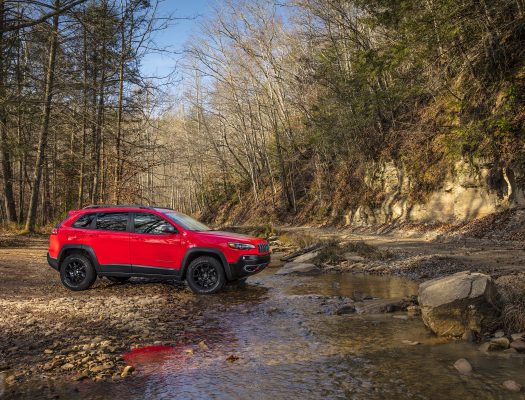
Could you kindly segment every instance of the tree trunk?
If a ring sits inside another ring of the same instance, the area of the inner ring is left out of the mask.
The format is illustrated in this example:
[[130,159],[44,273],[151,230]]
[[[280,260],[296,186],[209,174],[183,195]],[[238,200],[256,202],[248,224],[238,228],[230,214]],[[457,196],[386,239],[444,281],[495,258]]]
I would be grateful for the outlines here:
[[123,113],[123,100],[124,78],[125,51],[126,47],[124,27],[124,23],[122,24],[121,39],[121,51],[119,63],[119,87],[117,111],[117,121],[116,144],[115,176],[114,179],[114,200],[117,205],[120,201],[120,186],[122,173],[121,150],[122,119]]
[[[38,144],[35,168],[32,181],[33,181],[29,208],[25,227],[27,231],[34,231],[36,220],[40,184],[42,176],[42,172],[45,160],[45,153],[49,129],[49,125],[52,102],[53,94],[54,76],[56,60],[56,55],[58,43],[58,36],[59,16],[57,13],[53,18],[53,26],[51,34],[51,39],[45,84],[44,105]],[[58,10],[60,6],[60,0],[54,0],[54,10]]]
[[4,35],[5,9],[4,0],[0,0],[0,149],[2,157],[2,168],[4,191],[4,200],[6,212],[6,217],[9,222],[17,222],[16,206],[13,189],[13,174],[11,162],[11,155],[9,151],[7,124],[7,111],[5,106],[7,99],[6,89],[5,85],[6,81],[6,66],[4,50],[5,44]]

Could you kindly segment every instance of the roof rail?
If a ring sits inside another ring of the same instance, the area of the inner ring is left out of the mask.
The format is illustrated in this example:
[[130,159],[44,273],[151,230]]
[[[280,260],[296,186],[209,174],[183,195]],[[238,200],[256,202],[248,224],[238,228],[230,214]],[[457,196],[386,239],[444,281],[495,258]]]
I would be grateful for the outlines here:
[[90,205],[83,207],[83,209],[87,209],[108,208],[135,208],[148,209],[152,209],[155,208],[151,206],[139,205],[127,205],[129,204],[123,205],[102,204],[98,204],[100,205]]

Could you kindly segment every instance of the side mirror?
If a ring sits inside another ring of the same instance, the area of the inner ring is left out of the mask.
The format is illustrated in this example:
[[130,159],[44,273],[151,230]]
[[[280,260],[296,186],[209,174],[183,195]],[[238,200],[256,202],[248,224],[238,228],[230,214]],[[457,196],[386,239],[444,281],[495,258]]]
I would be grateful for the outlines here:
[[173,226],[170,224],[166,224],[162,232],[166,234],[173,234],[178,233],[177,229]]

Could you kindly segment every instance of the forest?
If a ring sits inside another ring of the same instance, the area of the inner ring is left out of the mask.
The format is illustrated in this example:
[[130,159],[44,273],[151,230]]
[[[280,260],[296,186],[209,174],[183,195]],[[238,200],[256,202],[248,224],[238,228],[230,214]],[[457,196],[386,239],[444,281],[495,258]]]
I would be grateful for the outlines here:
[[524,184],[525,2],[521,0],[286,0],[282,2],[227,0],[214,3],[216,13],[200,22],[200,29],[187,44],[169,82],[144,75],[140,64],[147,53],[165,51],[155,46],[154,35],[176,19],[158,14],[154,0],[65,0],[43,1],[1,0],[0,5],[0,111],[1,189],[0,223],[28,231],[59,221],[68,210],[98,203],[141,203],[175,208],[210,221],[245,222],[255,217],[265,221],[318,221],[342,224],[341,215],[360,206],[379,204],[385,194],[372,183],[388,162],[403,172],[409,183],[408,199],[415,204],[424,202],[454,171],[457,160],[488,167],[487,187],[498,190],[502,181],[509,183],[506,195],[512,205],[514,192]]

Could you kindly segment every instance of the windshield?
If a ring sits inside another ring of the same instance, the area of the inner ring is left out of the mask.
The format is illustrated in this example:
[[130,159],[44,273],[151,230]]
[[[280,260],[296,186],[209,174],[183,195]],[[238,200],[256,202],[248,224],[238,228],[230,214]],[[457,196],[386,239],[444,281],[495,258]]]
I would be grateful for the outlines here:
[[178,225],[187,230],[194,231],[209,231],[210,228],[198,221],[184,214],[172,211],[171,212],[167,212],[164,214]]

